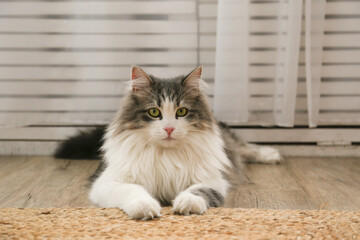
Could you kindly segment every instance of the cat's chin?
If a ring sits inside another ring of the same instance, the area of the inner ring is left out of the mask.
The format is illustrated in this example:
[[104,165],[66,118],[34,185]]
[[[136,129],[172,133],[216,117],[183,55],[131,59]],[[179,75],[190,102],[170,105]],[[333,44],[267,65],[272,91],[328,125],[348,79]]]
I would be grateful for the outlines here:
[[159,146],[166,148],[172,148],[177,146],[177,144],[178,140],[174,138],[164,138],[162,139],[157,142]]

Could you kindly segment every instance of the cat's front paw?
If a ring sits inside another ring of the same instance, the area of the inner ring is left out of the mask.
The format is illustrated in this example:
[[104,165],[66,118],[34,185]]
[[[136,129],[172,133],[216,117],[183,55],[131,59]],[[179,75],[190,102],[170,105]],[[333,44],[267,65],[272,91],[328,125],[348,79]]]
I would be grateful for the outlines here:
[[260,147],[259,153],[260,157],[260,161],[263,163],[274,164],[276,164],[282,161],[282,157],[280,153],[277,149],[270,147]]
[[176,197],[173,203],[173,208],[172,210],[176,213],[184,215],[195,214],[202,214],[207,210],[207,206],[205,200],[201,197],[200,197],[188,192],[182,192],[181,194]]
[[129,216],[129,217],[133,219],[150,220],[157,217],[161,217],[161,216],[160,212],[161,208],[160,204],[154,199],[150,198],[146,199],[138,199],[133,201],[126,205],[123,209]]

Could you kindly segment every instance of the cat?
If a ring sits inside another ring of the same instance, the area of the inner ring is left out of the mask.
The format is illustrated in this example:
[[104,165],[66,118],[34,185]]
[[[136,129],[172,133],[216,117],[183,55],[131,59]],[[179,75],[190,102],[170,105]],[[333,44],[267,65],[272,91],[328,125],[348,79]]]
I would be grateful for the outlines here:
[[101,207],[117,207],[127,213],[130,218],[148,220],[161,216],[161,205],[171,205],[174,213],[185,215],[194,214],[202,214],[210,207],[218,207],[223,205],[227,192],[236,176],[241,162],[278,163],[281,159],[280,153],[274,148],[248,144],[238,139],[228,128],[225,124],[219,123],[215,120],[205,93],[206,85],[201,79],[202,67],[197,68],[187,75],[177,77],[169,79],[162,79],[148,74],[139,67],[133,66],[131,72],[131,82],[129,90],[122,102],[121,108],[114,119],[105,130],[99,129],[72,138],[62,144],[55,155],[61,158],[81,158],[83,149],[89,149],[90,154],[84,157],[97,157],[101,145],[102,161],[92,178],[93,182],[89,194],[91,202]]

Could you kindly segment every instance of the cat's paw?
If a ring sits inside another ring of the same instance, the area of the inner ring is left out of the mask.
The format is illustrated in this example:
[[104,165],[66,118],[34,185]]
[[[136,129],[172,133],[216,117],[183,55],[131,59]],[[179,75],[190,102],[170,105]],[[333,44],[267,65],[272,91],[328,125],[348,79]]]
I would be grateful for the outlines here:
[[261,163],[274,164],[280,163],[282,161],[282,157],[278,150],[274,148],[270,147],[260,147],[259,152],[259,160]]
[[154,199],[150,198],[146,199],[138,199],[133,201],[126,205],[123,209],[129,216],[129,217],[133,219],[150,220],[157,217],[161,217],[161,216],[160,212],[161,208],[160,204]]
[[184,215],[195,214],[202,214],[207,210],[207,206],[205,200],[201,197],[200,197],[188,192],[182,192],[181,194],[176,197],[173,203],[173,207],[172,211],[176,213]]

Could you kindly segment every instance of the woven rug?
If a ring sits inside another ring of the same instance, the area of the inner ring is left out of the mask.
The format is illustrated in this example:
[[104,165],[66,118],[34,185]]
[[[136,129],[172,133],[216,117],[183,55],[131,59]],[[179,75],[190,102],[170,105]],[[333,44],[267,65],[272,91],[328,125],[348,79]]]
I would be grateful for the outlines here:
[[360,212],[346,212],[322,210],[274,210],[246,209],[214,208],[210,209],[202,216],[196,215],[184,216],[174,215],[169,208],[162,208],[163,217],[150,221],[130,220],[122,211],[112,208],[3,208],[0,211],[0,239],[7,239],[78,239],[91,238],[102,239],[106,238],[121,239],[159,239],[163,238],[174,239],[296,239],[360,239]]

